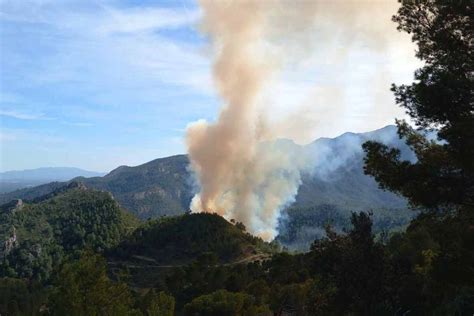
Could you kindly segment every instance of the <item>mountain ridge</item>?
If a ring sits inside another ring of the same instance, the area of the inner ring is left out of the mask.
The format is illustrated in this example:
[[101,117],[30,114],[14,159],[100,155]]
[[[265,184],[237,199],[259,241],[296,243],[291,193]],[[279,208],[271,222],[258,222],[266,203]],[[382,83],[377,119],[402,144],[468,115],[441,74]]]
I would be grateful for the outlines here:
[[80,168],[72,167],[44,167],[39,168],[20,170],[15,170],[0,172],[0,193],[6,193],[14,191],[18,189],[29,188],[44,184],[58,181],[59,182],[69,181],[79,176],[86,177],[104,176],[107,173],[84,170]]
[[[334,138],[320,138],[306,145],[286,144],[303,149],[311,158],[312,162],[308,172],[303,173],[303,180],[293,205],[297,207],[311,207],[318,205],[334,204],[339,207],[361,210],[380,207],[399,208],[407,208],[406,200],[392,193],[380,190],[373,179],[363,174],[363,153],[361,145],[364,141],[371,139],[383,141],[389,145],[401,148],[402,155],[409,157],[410,152],[404,142],[398,138],[395,126],[390,125],[383,128],[365,133],[346,133]],[[159,158],[137,166],[120,166],[101,177],[94,177],[90,178],[78,177],[72,180],[82,182],[88,187],[111,192],[120,204],[141,219],[156,218],[165,215],[177,215],[185,213],[194,194],[193,178],[189,170],[189,161],[187,155],[175,155],[170,157]],[[19,190],[4,194],[0,194],[0,204],[17,198],[29,200],[48,193],[69,182],[53,182],[38,187]]]

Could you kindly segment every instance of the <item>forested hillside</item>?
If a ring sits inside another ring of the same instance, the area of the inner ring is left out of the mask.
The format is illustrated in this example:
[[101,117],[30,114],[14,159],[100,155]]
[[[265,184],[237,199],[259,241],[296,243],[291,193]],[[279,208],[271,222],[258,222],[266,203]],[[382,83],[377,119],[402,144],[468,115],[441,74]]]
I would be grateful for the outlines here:
[[[175,268],[204,263],[208,265],[239,265],[267,259],[279,250],[276,245],[271,245],[247,233],[242,223],[230,223],[216,214],[189,214],[173,217],[167,217],[142,223],[121,209],[109,193],[86,188],[82,183],[72,182],[71,184],[25,204],[20,200],[1,206],[0,239],[5,242],[0,253],[0,313],[5,314],[38,314],[44,305],[58,314],[67,313],[78,303],[82,311],[102,314],[106,310],[113,314],[148,314],[156,308],[174,309],[175,299],[162,291],[149,290],[145,295],[131,292],[127,284],[117,281],[123,278],[137,289],[166,283],[168,279],[174,277]],[[89,294],[77,296],[83,289],[87,289]],[[48,309],[43,309],[43,313],[48,313]]]
[[115,246],[138,225],[138,221],[131,215],[123,211],[113,199],[109,193],[88,189],[74,181],[67,187],[40,198],[31,203],[19,201],[1,206],[0,221],[0,238],[2,242],[0,270],[1,275],[45,281],[51,277],[54,269],[68,256],[87,248],[100,252]]
[[[125,208],[141,219],[157,218],[163,215],[172,215],[183,214],[187,209],[192,196],[191,180],[187,168],[189,162],[184,154],[165,158],[157,159],[136,167],[120,166],[103,177],[84,178],[80,177],[73,180],[84,183],[88,187],[111,192],[116,200]],[[19,190],[0,195],[0,203],[6,203],[13,199],[19,199],[30,200],[48,193],[67,183],[54,182],[33,188]]]
[[269,254],[274,248],[260,239],[247,233],[243,224],[239,223],[232,225],[223,218],[215,214],[189,214],[172,217],[166,217],[159,220],[152,220],[141,226],[115,249],[115,253],[121,258],[140,257],[145,257],[154,262],[163,265],[188,263],[203,254],[211,254],[220,262],[224,263],[263,253]]
[[[330,207],[335,213],[336,222],[331,222],[339,229],[348,228],[351,211],[371,210],[377,219],[375,223],[376,231],[395,229],[407,224],[411,217],[405,199],[390,192],[379,189],[375,181],[363,173],[363,158],[362,143],[368,140],[378,140],[401,149],[405,159],[414,159],[413,154],[397,135],[395,126],[389,126],[373,132],[357,134],[347,133],[333,139],[325,138],[319,139],[301,148],[290,141],[287,146],[295,146],[303,150],[309,161],[294,204],[286,212],[281,221],[281,232],[285,231],[284,225],[288,219],[292,226],[296,223],[306,224],[299,219],[293,219],[293,210],[304,210],[308,217],[307,224],[321,223],[325,220],[316,220],[308,218],[322,218],[318,211]],[[186,213],[193,195],[192,176],[188,170],[188,158],[182,155],[153,160],[143,165],[133,167],[121,166],[103,177],[79,178],[74,180],[82,182],[88,187],[111,192],[120,205],[141,219],[156,218],[165,215],[176,215]],[[283,238],[287,247],[297,250],[307,250],[311,242],[324,230],[324,226],[310,227],[306,225],[299,228],[304,233],[292,234]],[[20,190],[0,195],[0,202],[5,203],[13,199],[31,200],[61,187],[64,183],[55,182],[33,188]],[[385,212],[388,208],[395,212]],[[301,212],[294,214],[297,218]],[[387,223],[394,223],[387,227]]]

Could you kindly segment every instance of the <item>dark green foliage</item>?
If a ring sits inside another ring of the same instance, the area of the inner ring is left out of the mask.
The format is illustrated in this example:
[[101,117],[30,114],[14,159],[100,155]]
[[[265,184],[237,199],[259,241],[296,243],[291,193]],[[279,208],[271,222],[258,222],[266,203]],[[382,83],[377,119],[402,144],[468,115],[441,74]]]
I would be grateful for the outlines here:
[[[79,260],[72,258],[62,266],[53,283],[53,294],[45,306],[53,313],[63,314],[66,310],[70,314],[88,302],[87,311],[95,315],[106,310],[113,314],[154,315],[169,315],[176,306],[176,314],[203,315],[268,315],[272,313],[300,315],[338,315],[342,314],[363,315],[391,315],[411,311],[415,314],[447,314],[462,313],[472,310],[474,301],[471,272],[474,261],[473,255],[474,236],[472,232],[472,213],[466,213],[463,217],[450,215],[443,218],[435,218],[421,214],[409,227],[406,233],[397,233],[385,244],[375,241],[370,217],[365,213],[351,215],[352,228],[346,234],[338,234],[328,229],[325,238],[315,241],[309,253],[296,255],[284,253],[276,254],[262,262],[230,262],[223,265],[216,253],[204,252],[189,264],[176,267],[167,272],[163,271],[164,280],[155,284],[154,288],[141,295],[131,295],[129,290],[121,280],[126,280],[121,273],[114,273],[116,281],[111,281],[105,272],[105,259],[89,252],[83,253]],[[134,267],[133,255],[127,254],[130,264]],[[146,276],[152,277],[144,265]],[[205,217],[217,215],[198,214]],[[114,297],[122,298],[119,303]],[[171,252],[177,249],[167,248]],[[178,223],[184,219],[177,218]]]
[[388,244],[388,249],[396,278],[396,295],[399,299],[399,305],[406,310],[431,311],[441,314],[454,314],[455,312],[474,311],[474,275],[471,270],[474,265],[474,234],[472,228],[474,224],[474,216],[471,210],[459,213],[455,215],[451,214],[441,217],[434,217],[430,215],[421,215],[410,225],[405,233],[393,236]]
[[[351,311],[359,313],[378,311],[384,308],[390,309],[392,305],[385,306],[389,291],[385,289],[391,276],[385,253],[381,244],[374,242],[371,227],[371,221],[367,215],[361,214],[351,218],[355,227],[346,235],[338,235],[329,231],[329,237],[317,242],[310,253],[302,255],[276,254],[270,259],[262,263],[234,264],[220,265],[215,255],[209,254],[201,256],[191,264],[176,268],[168,275],[164,284],[157,285],[158,289],[169,291],[177,299],[177,310],[192,311],[198,314],[221,313],[227,308],[231,309],[247,300],[263,311],[271,310],[276,313],[296,313],[296,315],[311,315],[315,313],[346,312]],[[239,300],[228,304],[226,293],[235,293],[231,297]],[[242,312],[234,311],[224,315],[238,315]],[[211,304],[210,300],[216,300],[216,305]],[[371,280],[368,287],[367,279]]]
[[[402,148],[402,152],[409,155],[406,145],[397,138],[394,125],[373,132],[360,134],[347,133],[333,139],[319,139],[303,148],[315,158],[315,163],[321,162],[317,153],[326,153],[323,158],[326,162],[316,166],[314,173],[303,175],[303,182],[298,191],[294,207],[314,210],[314,214],[306,214],[310,217],[319,218],[318,211],[327,207],[344,213],[344,227],[348,225],[351,211],[373,210],[375,227],[379,227],[379,218],[388,217],[386,209],[397,209],[397,214],[406,213],[407,204],[404,199],[390,192],[380,190],[373,179],[363,174],[363,150],[358,146],[368,139],[390,139],[394,146]],[[141,219],[158,218],[164,215],[178,215],[186,212],[193,194],[192,186],[188,185],[192,178],[187,167],[189,162],[186,156],[180,155],[151,161],[136,167],[120,167],[103,177],[79,178],[87,187],[110,191],[118,202],[129,211]],[[290,220],[293,226],[298,232],[298,236],[285,241],[285,245],[292,249],[307,250],[313,239],[318,237],[313,231],[323,231],[324,226],[312,227],[305,225],[297,228],[294,224],[304,224],[299,220],[293,221],[290,209]],[[47,188],[58,190],[59,182],[0,195],[0,201],[9,201],[14,198],[32,199],[50,192]],[[399,226],[398,221],[389,217],[385,223]],[[310,220],[313,224],[318,221]]]
[[223,290],[218,290],[218,291],[205,295],[200,296],[194,299],[189,303],[185,305],[184,310],[186,315],[199,316],[210,316],[233,315],[237,316],[268,315],[272,315],[271,311],[265,307],[255,305],[253,297],[244,293],[234,293]]
[[474,222],[471,214],[435,218],[421,214],[410,224],[406,232],[395,233],[385,244],[375,240],[370,217],[364,213],[354,213],[351,218],[352,227],[346,234],[338,234],[328,228],[325,237],[314,242],[309,253],[296,255],[284,253],[276,254],[262,263],[220,265],[212,255],[202,256],[189,265],[175,269],[158,288],[168,291],[177,299],[177,311],[181,310],[197,297],[202,297],[194,303],[201,308],[211,300],[209,294],[221,290],[248,295],[256,305],[268,308],[276,314],[292,313],[296,315],[388,315],[408,313],[427,315],[443,315],[462,314],[474,310],[472,267],[474,263],[474,236],[472,229]]
[[333,298],[336,310],[340,313],[351,311],[361,315],[377,314],[384,302],[389,296],[386,290],[389,284],[390,270],[382,245],[374,242],[374,237],[372,233],[372,222],[366,213],[352,214],[351,221],[354,227],[347,235],[338,235],[328,230],[328,238],[317,241],[312,245],[310,255],[312,259],[312,271],[319,275],[324,283],[333,284],[337,289]]
[[13,207],[5,204],[0,214],[0,240],[16,239],[12,244],[11,249],[2,249],[2,256],[0,266],[0,275],[36,279],[45,283],[51,276],[52,271],[62,260],[65,256],[85,248],[90,248],[99,252],[117,245],[123,237],[131,231],[138,223],[135,219],[121,210],[117,204],[108,193],[89,190],[79,185],[75,185],[40,199],[35,203],[28,203]]
[[24,279],[4,278],[0,278],[0,315],[36,315],[40,314],[41,307],[44,306],[47,301],[48,291],[40,287],[39,285]]
[[107,275],[106,270],[106,262],[102,257],[87,252],[82,254],[79,260],[65,263],[56,277],[54,282],[55,288],[53,293],[50,298],[50,310],[52,315],[125,315],[130,314],[133,302],[131,294],[126,284],[111,281]]
[[[295,207],[289,208],[286,212],[286,216],[280,221],[279,230],[277,241],[290,250],[297,251],[305,251],[309,250],[311,243],[316,239],[320,239],[326,236],[324,228],[328,225],[337,232],[341,232],[350,229],[352,212],[350,210],[330,205],[320,205],[315,207],[301,208]],[[375,234],[380,235],[387,234],[391,232],[403,230],[415,215],[414,212],[408,209],[377,209],[371,211],[371,216],[373,223],[373,229]]]
[[365,171],[376,179],[382,187],[398,192],[407,197],[413,205],[434,209],[448,209],[474,205],[474,105],[472,101],[474,84],[473,80],[474,62],[473,58],[472,5],[471,1],[455,1],[451,2],[430,0],[432,1],[405,1],[394,19],[399,25],[399,29],[412,34],[413,41],[418,45],[417,55],[426,64],[415,73],[415,82],[410,85],[393,86],[397,104],[405,108],[418,127],[426,129],[436,128],[438,132],[439,142],[428,141],[421,132],[414,130],[406,122],[398,121],[398,133],[414,151],[418,159],[416,163],[401,160],[399,150],[374,142],[364,143],[364,149],[367,153]]
[[169,295],[162,291],[158,293],[153,289],[151,289],[141,298],[139,303],[140,309],[144,315],[149,316],[173,316],[175,309],[175,300],[173,296]]
[[[190,264],[182,267],[176,268],[167,276],[165,282],[162,286],[172,294],[176,299],[178,309],[180,309],[194,298],[221,289],[225,289],[232,292],[244,292],[252,281],[264,276],[262,266],[256,263],[242,264],[218,264],[215,260],[211,263],[208,255],[200,257]],[[262,293],[257,300],[259,304],[263,302],[262,297],[265,293]],[[253,287],[251,292],[255,292],[255,287]]]
[[126,258],[137,256],[145,257],[161,264],[169,264],[187,262],[196,258],[201,254],[210,253],[215,254],[220,262],[225,262],[249,255],[254,255],[262,251],[271,251],[271,247],[260,239],[242,231],[241,228],[231,224],[221,217],[215,214],[203,214],[188,214],[175,217],[165,217],[159,220],[152,220],[140,227],[126,240],[119,246],[115,252],[119,257]]
[[[374,142],[364,143],[364,149],[367,153],[365,171],[376,179],[382,187],[400,193],[409,199],[412,205],[425,208],[432,212],[422,214],[410,224],[406,233],[393,236],[388,245],[391,263],[396,275],[394,293],[400,311],[409,311],[417,314],[462,315],[474,312],[474,274],[472,268],[474,264],[474,132],[473,77],[474,63],[473,58],[472,1],[433,1],[405,1],[394,19],[399,25],[399,29],[412,34],[412,39],[418,46],[417,56],[425,62],[423,67],[415,72],[415,82],[410,85],[393,86],[397,104],[405,108],[420,130],[415,130],[403,121],[397,121],[398,133],[415,152],[418,160],[414,163],[401,159],[399,150]],[[435,129],[438,133],[438,142],[428,141],[421,129]]]

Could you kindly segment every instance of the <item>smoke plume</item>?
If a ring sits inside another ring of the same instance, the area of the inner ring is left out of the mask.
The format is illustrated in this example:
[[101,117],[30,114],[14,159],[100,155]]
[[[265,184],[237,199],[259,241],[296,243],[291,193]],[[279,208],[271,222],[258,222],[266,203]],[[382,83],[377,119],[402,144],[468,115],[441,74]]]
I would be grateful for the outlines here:
[[[383,46],[383,28],[376,30],[371,25],[370,13],[373,8],[370,4],[353,1],[298,1],[256,0],[224,1],[202,0],[203,19],[202,30],[211,40],[215,52],[213,71],[214,82],[224,104],[215,123],[200,121],[188,125],[186,141],[192,168],[196,176],[201,191],[192,199],[191,208],[192,212],[215,212],[227,218],[244,223],[248,231],[267,240],[272,240],[277,234],[276,228],[281,209],[293,201],[301,181],[301,173],[306,163],[306,157],[299,152],[292,142],[275,140],[285,128],[268,120],[266,112],[271,111],[271,105],[265,104],[262,92],[283,67],[305,57],[314,47],[314,41],[309,40],[318,31],[317,27],[329,29],[345,19],[352,23],[349,28],[337,28],[334,36],[350,42],[356,29],[370,39],[367,43],[377,49]],[[326,32],[318,40],[335,41]]]

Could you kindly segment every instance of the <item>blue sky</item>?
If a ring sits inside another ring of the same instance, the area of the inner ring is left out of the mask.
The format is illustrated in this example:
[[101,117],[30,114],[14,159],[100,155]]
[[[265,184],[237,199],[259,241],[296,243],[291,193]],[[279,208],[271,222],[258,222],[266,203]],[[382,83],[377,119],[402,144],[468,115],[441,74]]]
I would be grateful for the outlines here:
[[[197,29],[201,14],[196,2],[186,0],[168,1],[138,1],[0,0],[0,171],[51,166],[72,166],[98,171],[108,171],[120,165],[136,165],[160,157],[185,152],[183,138],[187,124],[200,119],[213,120],[218,113],[219,101],[212,84],[212,60],[207,40]],[[409,37],[387,42],[387,49],[381,51],[361,43],[351,44],[345,55],[336,61],[334,52],[342,47],[339,40],[321,43],[304,63],[285,69],[268,94],[273,107],[272,115],[278,118],[292,113],[290,104],[298,104],[298,112],[304,113],[304,122],[295,118],[299,125],[307,123],[311,130],[301,138],[288,127],[280,135],[304,142],[320,136],[334,136],[345,131],[365,131],[385,126],[404,113],[394,105],[389,89],[390,82],[409,81],[416,66]],[[378,91],[369,95],[365,91],[369,87]]]

